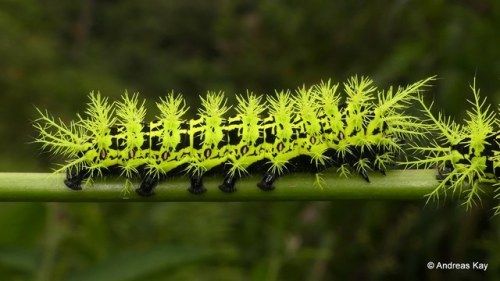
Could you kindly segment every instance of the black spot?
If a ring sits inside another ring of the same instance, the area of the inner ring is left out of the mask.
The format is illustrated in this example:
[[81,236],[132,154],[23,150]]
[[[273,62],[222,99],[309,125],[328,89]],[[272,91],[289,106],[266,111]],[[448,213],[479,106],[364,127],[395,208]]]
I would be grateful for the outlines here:
[[452,149],[455,150],[457,150],[460,154],[464,155],[469,153],[469,147],[470,138],[467,138],[455,145],[452,145]]
[[273,132],[272,128],[266,128],[265,131],[265,142],[268,143],[274,143],[274,142],[276,138],[275,134]]
[[118,140],[118,149],[121,150],[125,148],[126,144],[126,139],[120,138]]
[[225,140],[223,140],[219,142],[217,146],[218,149],[222,149],[223,147],[227,145],[227,141]]
[[116,127],[111,127],[110,130],[110,135],[117,135],[118,133],[118,128]]
[[145,135],[143,139],[143,142],[140,148],[142,150],[149,150],[150,146],[149,137],[148,135]]
[[231,126],[234,125],[241,125],[242,123],[242,121],[238,119],[233,119],[235,120],[231,120],[230,122],[227,123]]
[[353,137],[357,135],[360,131],[358,130],[354,130],[350,135],[350,137]]
[[118,148],[118,141],[116,137],[112,137],[111,140],[111,144],[110,149],[115,150],[119,149]]
[[177,144],[176,149],[178,151],[179,151],[185,148],[190,146],[190,135],[187,133],[181,133],[180,136],[180,142]]
[[255,142],[255,146],[259,146],[264,142],[264,138],[263,137],[259,137]]
[[[151,149],[154,151],[159,151],[161,149],[162,143],[161,144],[159,137],[157,136],[153,136],[155,137],[152,137],[150,141],[151,141]],[[145,148],[140,147],[143,149]],[[144,144],[143,145],[144,147]]]
[[239,144],[242,138],[241,133],[240,135],[239,129],[235,128],[236,129],[229,130],[225,130],[226,137],[225,138],[226,140],[227,138],[230,145],[235,145]]

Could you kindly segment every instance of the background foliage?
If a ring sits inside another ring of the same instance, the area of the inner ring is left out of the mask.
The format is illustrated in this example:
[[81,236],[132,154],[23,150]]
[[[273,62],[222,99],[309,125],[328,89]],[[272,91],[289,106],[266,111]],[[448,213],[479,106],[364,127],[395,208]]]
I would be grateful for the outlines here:
[[[478,86],[494,105],[500,102],[500,62],[499,47],[500,1],[304,1],[195,0],[173,1],[103,1],[87,0],[73,1],[1,0],[0,5],[0,98],[2,123],[0,127],[0,171],[49,171],[54,161],[29,143],[34,135],[30,122],[35,116],[33,104],[45,107],[68,121],[83,109],[88,91],[99,90],[107,96],[118,97],[124,90],[139,91],[152,102],[172,89],[184,93],[192,109],[198,107],[197,95],[208,90],[225,90],[230,97],[247,89],[263,94],[331,78],[339,82],[354,74],[370,75],[381,88],[393,84],[405,84],[435,74],[440,77],[432,89],[432,97],[444,111],[459,118],[471,93],[467,86],[476,74]],[[384,280],[405,278],[411,280],[450,278],[464,280],[488,278],[500,280],[500,226],[498,218],[491,218],[491,202],[484,201],[482,207],[467,213],[453,203],[424,207],[423,202],[356,202],[198,203],[110,204],[6,203],[0,204],[0,275],[3,280],[218,280]],[[425,268],[427,261],[489,262],[488,271],[432,271]]]

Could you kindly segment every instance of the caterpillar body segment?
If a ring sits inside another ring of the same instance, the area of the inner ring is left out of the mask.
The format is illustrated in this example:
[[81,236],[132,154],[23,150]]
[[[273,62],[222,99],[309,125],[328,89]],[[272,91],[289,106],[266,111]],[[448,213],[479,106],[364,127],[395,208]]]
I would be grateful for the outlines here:
[[182,96],[171,93],[157,103],[159,112],[154,121],[147,122],[144,101],[140,101],[138,95],[125,93],[121,101],[112,103],[98,94],[91,93],[89,106],[84,116],[78,115],[78,119],[68,125],[39,110],[41,117],[33,124],[39,133],[37,141],[45,149],[70,160],[57,171],[65,171],[67,175],[65,182],[71,189],[81,189],[81,183],[99,176],[112,174],[141,179],[141,184],[137,191],[141,196],[150,196],[158,182],[167,178],[187,174],[191,182],[189,191],[196,194],[204,193],[203,177],[209,173],[223,174],[224,179],[219,187],[223,192],[234,192],[237,180],[251,173],[264,174],[258,186],[264,190],[272,190],[274,182],[277,178],[288,173],[303,172],[319,173],[332,166],[337,166],[344,175],[354,171],[369,181],[367,171],[374,170],[384,173],[402,151],[402,145],[405,140],[421,136],[423,125],[417,118],[406,115],[405,111],[418,94],[435,77],[431,77],[395,91],[378,91],[368,78],[353,77],[343,85],[344,99],[339,86],[328,81],[309,87],[302,86],[295,91],[281,91],[266,98],[248,92],[244,95],[238,95],[234,116],[228,116],[229,107],[223,92],[210,92],[201,98],[201,106],[195,119],[184,118],[188,108]]
[[486,103],[486,99],[481,99],[474,83],[471,87],[473,94],[473,99],[468,101],[472,106],[472,110],[468,110],[465,124],[459,124],[439,113],[436,118],[431,112],[431,106],[427,107],[421,97],[419,100],[427,117],[427,126],[437,137],[431,146],[422,146],[414,145],[413,149],[423,154],[425,158],[406,162],[405,164],[428,167],[436,166],[438,170],[437,178],[440,182],[436,188],[428,195],[428,200],[437,199],[450,193],[456,196],[465,197],[464,205],[468,208],[480,201],[480,195],[483,191],[480,183],[493,183],[497,184],[500,177],[500,133],[498,126],[496,113]]

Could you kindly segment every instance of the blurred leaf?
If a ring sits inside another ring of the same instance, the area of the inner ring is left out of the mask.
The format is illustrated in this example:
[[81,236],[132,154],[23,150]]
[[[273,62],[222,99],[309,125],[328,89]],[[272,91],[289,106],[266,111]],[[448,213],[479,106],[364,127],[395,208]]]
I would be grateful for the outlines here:
[[2,203],[0,206],[0,227],[3,229],[0,232],[0,245],[20,245],[27,247],[34,245],[39,234],[42,231],[45,219],[45,213],[46,209],[44,205],[40,203]]
[[68,281],[90,280],[95,281],[117,281],[134,280],[139,279],[143,280],[146,276],[168,268],[173,268],[182,266],[208,258],[214,255],[215,251],[209,249],[167,245],[162,245],[154,246],[155,247],[144,251],[129,251],[113,257],[108,260],[91,267],[84,271],[75,274],[68,279]]
[[0,247],[0,264],[18,270],[33,273],[37,267],[38,260],[39,254],[32,250],[22,248],[12,247]]

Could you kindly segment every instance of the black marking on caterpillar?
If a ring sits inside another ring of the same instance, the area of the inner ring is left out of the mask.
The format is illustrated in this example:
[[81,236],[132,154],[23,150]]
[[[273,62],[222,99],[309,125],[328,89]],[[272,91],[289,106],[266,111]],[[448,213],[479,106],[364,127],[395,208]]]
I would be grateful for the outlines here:
[[289,91],[277,92],[266,100],[252,93],[237,96],[236,115],[228,117],[224,116],[229,109],[223,93],[208,92],[207,96],[201,98],[201,106],[195,119],[187,120],[183,117],[188,109],[182,96],[171,93],[156,104],[160,112],[155,121],[145,122],[146,111],[143,102],[139,101],[138,94],[124,94],[121,101],[112,103],[98,93],[91,93],[85,117],[78,115],[78,119],[68,125],[39,110],[40,118],[33,124],[40,134],[36,141],[53,154],[66,156],[69,160],[55,172],[66,172],[65,184],[71,189],[81,189],[81,182],[109,174],[119,174],[128,178],[139,178],[143,181],[136,191],[142,196],[152,196],[155,185],[165,178],[187,174],[190,178],[191,184],[188,190],[194,194],[204,193],[203,176],[210,172],[224,174],[224,179],[219,188],[225,192],[234,192],[236,180],[250,173],[260,173],[264,175],[258,186],[263,190],[272,190],[276,179],[284,174],[296,172],[317,173],[335,165],[343,175],[354,171],[369,181],[367,171],[374,170],[384,173],[394,161],[396,154],[402,151],[402,142],[406,139],[422,136],[424,132],[418,118],[406,115],[405,111],[421,89],[435,77],[419,81],[406,87],[390,88],[386,91],[377,91],[370,79],[355,76],[342,85],[347,98],[343,102],[339,92],[339,84],[333,85],[330,81],[311,86],[298,88],[293,94]]

